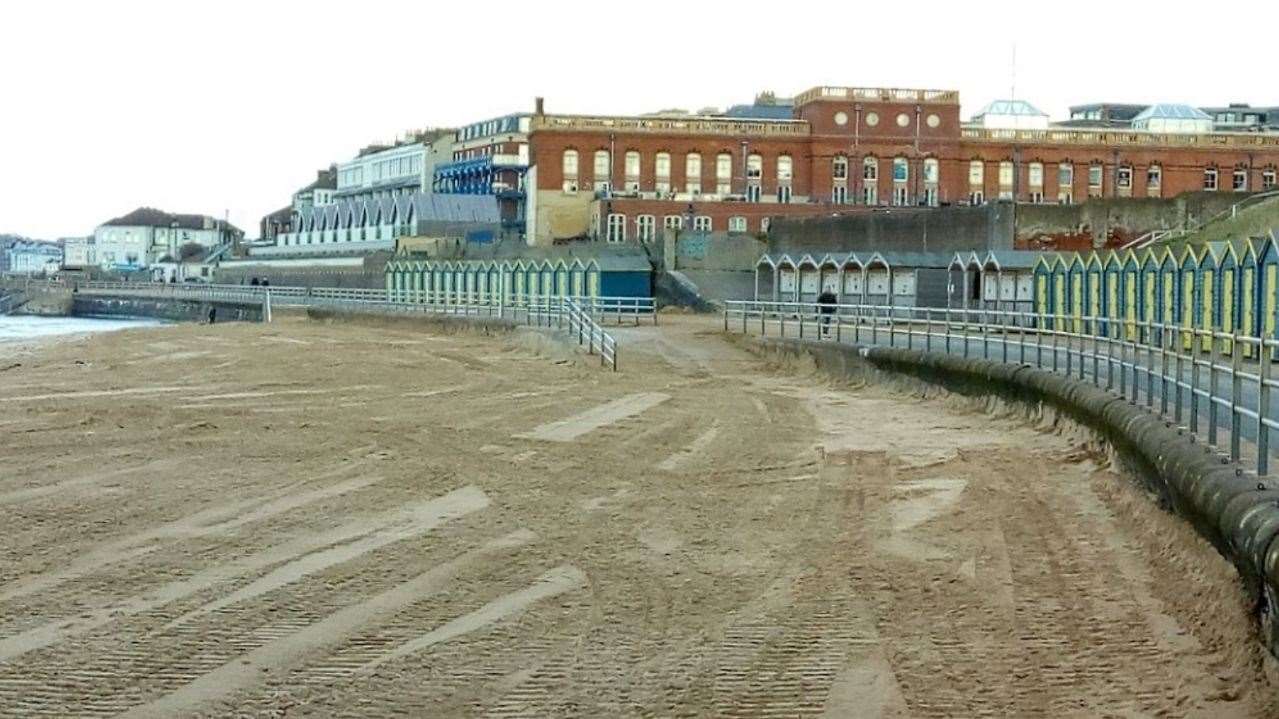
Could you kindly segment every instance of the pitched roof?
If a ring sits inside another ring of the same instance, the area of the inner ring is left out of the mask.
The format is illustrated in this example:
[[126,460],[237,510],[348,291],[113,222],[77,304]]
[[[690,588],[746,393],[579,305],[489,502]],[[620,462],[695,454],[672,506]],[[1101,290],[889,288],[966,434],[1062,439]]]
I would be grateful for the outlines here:
[[1025,100],[994,100],[984,107],[975,117],[981,117],[985,115],[1026,116],[1046,116],[1048,115]]
[[1151,119],[1176,119],[1211,120],[1210,116],[1201,110],[1192,106],[1184,104],[1161,103],[1150,106],[1140,113],[1133,119],[1133,123]]
[[141,207],[127,214],[108,221],[102,224],[108,226],[172,227],[176,222],[177,227],[184,229],[202,229],[216,227],[220,224],[232,232],[239,232],[238,228],[228,222],[224,222],[209,216],[194,214],[177,214],[165,212],[154,208]]

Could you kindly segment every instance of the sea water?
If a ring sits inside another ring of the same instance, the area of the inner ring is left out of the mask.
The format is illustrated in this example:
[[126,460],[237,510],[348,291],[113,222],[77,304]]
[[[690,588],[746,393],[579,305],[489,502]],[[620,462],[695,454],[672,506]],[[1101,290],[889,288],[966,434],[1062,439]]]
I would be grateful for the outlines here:
[[136,327],[156,326],[164,323],[158,320],[139,318],[48,317],[0,315],[0,343],[60,335],[105,332]]

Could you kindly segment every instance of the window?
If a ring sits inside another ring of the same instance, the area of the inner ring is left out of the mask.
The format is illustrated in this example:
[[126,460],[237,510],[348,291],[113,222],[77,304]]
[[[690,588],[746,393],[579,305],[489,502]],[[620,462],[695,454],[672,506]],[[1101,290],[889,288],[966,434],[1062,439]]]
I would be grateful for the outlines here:
[[1043,164],[1036,162],[1028,164],[1028,185],[1033,190],[1042,190],[1044,179]]
[[625,214],[609,214],[607,220],[607,241],[611,243],[625,242],[626,218]]
[[747,221],[745,217],[741,216],[734,216],[729,218],[728,223],[728,231],[731,232],[741,233],[747,231]]
[[667,229],[681,230],[683,227],[683,216],[679,215],[668,215],[663,218],[663,227]]
[[780,155],[777,161],[777,179],[779,183],[788,183],[792,180],[793,174],[793,168],[792,157],[785,155]]
[[938,188],[934,185],[930,185],[925,188],[924,193],[924,205],[931,207],[937,207],[939,203]]
[[863,187],[862,199],[865,205],[874,205],[878,203],[877,190],[877,185],[869,184]]
[[926,158],[923,163],[923,178],[925,183],[934,184],[939,183],[939,161],[934,158]]
[[1270,190],[1275,188],[1277,183],[1277,174],[1275,169],[1268,169],[1262,172],[1262,190]]
[[978,160],[970,161],[969,176],[969,186],[981,188],[984,184],[984,165],[982,161]]
[[980,190],[975,190],[970,192],[969,203],[974,206],[984,204],[984,192]]
[[666,193],[670,191],[670,173],[671,169],[670,158],[670,154],[665,152],[657,153],[655,160],[656,190],[660,193]]
[[1059,190],[1058,197],[1058,203],[1062,205],[1069,205],[1073,203],[1073,191],[1067,188],[1063,188]]
[[1232,183],[1232,189],[1237,192],[1244,192],[1248,191],[1248,171],[1245,169],[1237,169],[1233,172]]
[[641,215],[636,218],[637,228],[637,239],[642,242],[648,242],[653,240],[655,236],[655,217],[652,215]]
[[1150,165],[1147,170],[1147,188],[1150,190],[1157,190],[1161,187],[1162,177],[1162,169],[1160,165]]
[[717,183],[716,192],[721,195],[726,195],[731,194],[732,188],[732,156],[727,153],[719,153],[716,159],[716,179]]
[[1209,191],[1216,191],[1218,188],[1218,172],[1216,168],[1207,168],[1204,170],[1203,189]]
[[768,216],[760,219],[760,232],[766,233],[769,231],[771,220]]
[[1073,165],[1066,163],[1060,163],[1058,169],[1058,187],[1067,188],[1073,187]]
[[598,192],[608,192],[611,188],[611,160],[609,151],[605,150],[597,150],[594,155],[594,189]]
[[909,164],[907,159],[899,157],[894,159],[892,165],[892,177],[894,183],[905,183],[909,181]]
[[1119,168],[1118,167],[1116,183],[1119,189],[1131,189],[1132,185],[1133,171],[1131,167],[1124,166]]
[[832,203],[837,204],[846,204],[848,196],[847,193],[847,186],[844,184],[837,184],[832,187]]
[[694,219],[694,224],[693,229],[697,232],[710,232],[712,229],[712,218],[708,216],[696,216]]
[[999,165],[999,184],[1001,188],[1011,188],[1014,183],[1014,164],[1010,161],[1001,161]]
[[878,162],[876,158],[872,157],[866,157],[863,162],[863,178],[865,181],[876,182],[878,178]]
[[1093,164],[1089,166],[1088,177],[1088,186],[1093,189],[1102,188],[1103,182],[1104,168],[1099,164]]
[[904,206],[909,203],[908,192],[908,188],[903,185],[899,185],[895,184],[893,192],[893,204],[897,206]]
[[693,195],[701,195],[701,173],[702,167],[700,154],[696,153],[689,153],[686,157],[686,165],[685,169],[686,183],[686,192]]
[[779,185],[777,189],[777,200],[779,203],[786,204],[790,203],[792,198],[792,188],[788,183],[783,185]]
[[625,155],[624,163],[625,181],[627,190],[639,190],[641,171],[641,159],[639,151],[628,151]]
[[748,179],[759,180],[762,176],[762,156],[757,154],[750,154],[747,159],[747,164],[746,175]]
[[759,202],[761,195],[761,187],[757,184],[750,184],[747,186],[746,199],[749,202]]
[[571,149],[563,151],[562,161],[563,189],[565,193],[573,193],[577,191],[578,159],[578,154],[576,150]]
[[847,179],[848,167],[847,157],[839,155],[833,158],[832,163],[832,178],[837,181]]

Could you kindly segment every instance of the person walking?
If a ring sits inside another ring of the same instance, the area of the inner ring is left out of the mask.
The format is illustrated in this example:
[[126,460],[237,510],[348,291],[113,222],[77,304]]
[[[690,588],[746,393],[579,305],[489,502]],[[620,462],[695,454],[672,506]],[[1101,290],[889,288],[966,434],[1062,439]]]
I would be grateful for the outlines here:
[[817,302],[821,316],[822,333],[823,337],[829,335],[830,325],[838,303],[838,299],[832,289],[828,288],[824,288],[817,298]]

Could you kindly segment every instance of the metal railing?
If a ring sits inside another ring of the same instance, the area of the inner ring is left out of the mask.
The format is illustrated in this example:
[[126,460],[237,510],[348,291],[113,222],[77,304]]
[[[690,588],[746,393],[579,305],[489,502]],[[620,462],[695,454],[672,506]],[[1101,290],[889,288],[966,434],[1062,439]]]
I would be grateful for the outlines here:
[[575,337],[579,345],[586,347],[588,354],[598,354],[603,365],[611,367],[612,371],[617,371],[617,344],[615,339],[599,325],[582,305],[572,298],[564,298],[563,303],[564,312],[560,315],[570,335]]
[[[502,319],[522,324],[564,331],[591,355],[598,355],[603,365],[617,371],[618,345],[614,337],[602,328],[595,318],[612,316],[619,324],[628,317],[638,324],[641,316],[650,316],[657,323],[652,298],[631,298],[535,296],[519,298],[519,302],[503,301],[503,296],[474,293],[443,293],[434,297],[399,297],[380,289],[358,288],[311,288],[223,285],[110,282],[27,282],[23,286],[71,286],[82,294],[261,304],[263,321],[271,321],[273,306],[320,307],[356,312],[386,314],[429,314]],[[2,295],[1,303],[14,295]]]
[[807,339],[915,349],[1025,365],[1073,377],[1117,394],[1133,405],[1141,404],[1217,449],[1224,428],[1230,461],[1239,462],[1247,456],[1255,457],[1255,470],[1260,477],[1269,473],[1271,431],[1279,428],[1271,397],[1279,381],[1273,377],[1272,362],[1279,358],[1279,340],[1122,317],[1085,317],[991,310],[865,305],[817,305],[813,303],[729,301],[723,313],[725,331],[754,332]]
[[[461,314],[480,313],[478,308],[496,308],[499,315],[523,314],[531,307],[536,314],[541,306],[561,298],[555,295],[519,294],[465,290],[438,290],[359,288],[265,286],[194,283],[185,284],[148,282],[65,281],[19,280],[19,284],[26,287],[36,286],[72,287],[87,294],[124,294],[136,296],[213,301],[262,302],[269,295],[274,306],[310,306],[329,301],[347,301],[425,305],[462,309]],[[658,323],[654,298],[643,297],[572,296],[571,299],[594,318],[619,325],[626,323],[638,325],[642,322]]]

